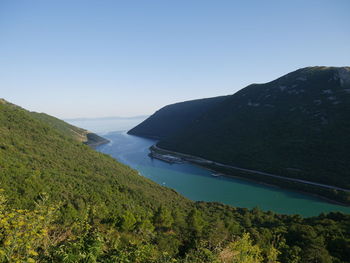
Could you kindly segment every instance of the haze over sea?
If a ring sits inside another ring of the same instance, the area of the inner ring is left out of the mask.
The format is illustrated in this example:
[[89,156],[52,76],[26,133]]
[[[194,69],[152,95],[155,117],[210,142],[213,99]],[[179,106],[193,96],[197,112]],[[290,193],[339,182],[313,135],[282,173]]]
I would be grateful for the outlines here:
[[249,208],[258,207],[266,211],[269,210],[279,213],[290,214],[299,214],[303,216],[312,216],[317,215],[323,212],[338,211],[350,213],[350,208],[328,203],[317,198],[300,193],[232,178],[218,177],[213,177],[211,172],[203,168],[186,163],[182,164],[170,164],[154,159],[152,159],[148,156],[149,150],[147,149],[157,141],[126,134],[126,131],[144,120],[146,117],[128,119],[118,118],[103,119],[69,120],[71,124],[81,127],[100,134],[111,141],[109,144],[100,146],[97,150],[110,155],[119,161],[139,171],[144,176],[160,184],[171,188],[193,200],[200,201],[211,201],[220,202],[238,207],[244,207]]

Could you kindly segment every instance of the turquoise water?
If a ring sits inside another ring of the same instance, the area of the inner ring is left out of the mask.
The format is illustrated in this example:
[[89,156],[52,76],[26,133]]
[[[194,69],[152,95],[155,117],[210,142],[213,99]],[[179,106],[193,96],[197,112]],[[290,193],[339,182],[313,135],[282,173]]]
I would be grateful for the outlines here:
[[305,216],[313,216],[323,212],[340,211],[350,214],[350,207],[345,207],[327,203],[317,198],[295,192],[258,184],[238,179],[211,176],[211,172],[205,169],[189,164],[170,164],[157,160],[148,157],[148,148],[156,141],[126,134],[125,130],[131,128],[144,120],[142,119],[135,119],[127,122],[124,121],[98,120],[79,122],[69,121],[74,125],[82,127],[98,133],[112,141],[109,144],[100,146],[98,150],[110,155],[119,161],[132,167],[140,172],[140,174],[162,185],[172,188],[192,200],[215,201],[239,207],[244,207],[249,208],[258,207],[266,211],[271,210],[275,212],[287,214],[299,214]]
[[193,200],[210,201],[215,201],[239,207],[245,207],[249,208],[258,207],[264,210],[271,210],[275,212],[287,214],[300,214],[304,216],[308,216],[317,215],[322,212],[339,211],[350,213],[350,208],[327,203],[317,198],[295,192],[289,191],[245,181],[245,180],[221,177],[213,177],[209,170],[189,164],[171,164],[148,157],[149,150],[147,149],[156,141],[126,134],[126,132],[113,132],[103,135],[111,141],[111,143],[101,146],[98,150],[110,155],[119,161],[130,166],[138,171],[144,176],[160,184],[174,189],[185,196]]

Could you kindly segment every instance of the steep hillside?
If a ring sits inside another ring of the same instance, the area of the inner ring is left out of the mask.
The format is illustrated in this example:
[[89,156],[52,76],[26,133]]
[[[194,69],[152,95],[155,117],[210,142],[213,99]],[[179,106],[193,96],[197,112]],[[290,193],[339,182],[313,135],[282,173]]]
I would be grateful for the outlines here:
[[214,106],[223,101],[228,97],[226,96],[221,96],[212,98],[195,100],[172,104],[164,107],[159,110],[140,124],[129,131],[128,130],[128,134],[159,139],[162,139],[174,134],[183,128],[189,126],[193,122],[197,120],[201,115],[214,107]]
[[[0,104],[0,147],[1,187],[7,192],[10,202],[20,207],[30,207],[42,192],[50,193],[53,199],[70,203],[73,209],[83,207],[88,203],[100,203],[100,210],[123,206],[123,199],[133,203],[139,198],[152,207],[160,205],[163,201],[155,199],[154,195],[161,195],[168,196],[172,199],[171,203],[180,200],[186,203],[185,199],[165,188],[159,186],[140,176],[132,169],[115,161],[111,158],[95,151],[86,146],[77,140],[76,133],[67,132],[66,127],[72,127],[76,128],[47,115],[43,115],[39,118],[34,114],[7,102]],[[115,203],[115,199],[119,199],[121,202]],[[121,194],[124,192],[129,194]]]
[[[331,67],[310,67],[297,70],[273,81],[265,84],[253,84],[228,97],[214,106],[191,122],[192,118],[188,119],[188,126],[180,125],[175,133],[161,139],[157,146],[164,149],[193,155],[225,164],[242,168],[260,171],[283,176],[311,181],[350,189],[350,177],[348,172],[350,168],[350,118],[350,67],[339,68]],[[344,202],[350,202],[350,196],[343,192],[331,191],[322,189],[325,193],[316,192],[324,196]],[[149,118],[157,121],[139,124],[139,126],[148,125],[149,130],[154,132],[155,128],[169,125],[159,117],[158,112]],[[253,177],[248,177],[252,179],[276,184],[275,180],[265,176]],[[190,109],[183,108],[183,116],[191,115]],[[314,192],[315,189],[308,189],[297,186],[299,190]],[[276,183],[283,186],[283,182]]]
[[41,120],[50,125],[54,128],[60,131],[64,134],[84,143],[92,147],[95,147],[102,144],[107,143],[109,141],[99,136],[98,135],[86,130],[69,124],[59,119],[49,115],[42,113],[30,112],[34,118]]
[[266,84],[253,84],[241,90],[207,113],[202,115],[198,121],[178,133],[159,142],[160,147],[199,156],[227,164],[310,180],[322,183],[350,188],[350,177],[348,172],[350,168],[350,106],[350,68],[311,67],[298,70]]
[[96,152],[59,128],[55,127],[44,118],[35,118],[32,113],[1,100],[0,108],[0,262],[115,262],[156,263],[176,262],[180,263],[213,262],[289,262],[346,262],[349,257],[350,238],[349,231],[350,216],[339,213],[333,213],[305,219],[298,216],[287,216],[261,211],[257,208],[252,210],[235,208],[215,203],[192,202],[170,189],[161,186],[141,176],[137,172],[106,155]]

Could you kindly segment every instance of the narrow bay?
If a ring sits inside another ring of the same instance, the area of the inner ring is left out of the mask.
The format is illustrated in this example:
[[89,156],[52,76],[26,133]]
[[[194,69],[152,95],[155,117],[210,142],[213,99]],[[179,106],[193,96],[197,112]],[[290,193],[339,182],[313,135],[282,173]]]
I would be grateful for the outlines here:
[[[350,208],[328,203],[322,200],[312,196],[279,188],[259,184],[235,178],[217,177],[212,176],[212,172],[205,169],[188,163],[178,164],[171,164],[155,159],[151,159],[148,155],[150,146],[157,141],[129,135],[124,131],[119,131],[115,132],[112,130],[125,130],[124,124],[119,127],[117,121],[107,123],[103,120],[95,120],[82,123],[70,122],[73,124],[99,133],[111,141],[109,144],[103,145],[97,148],[97,150],[110,155],[119,161],[139,171],[141,175],[146,177],[160,184],[173,189],[192,200],[221,202],[232,206],[249,208],[258,207],[266,211],[270,210],[274,212],[288,214],[299,214],[303,216],[313,216],[325,212],[338,211],[350,213]],[[139,120],[134,120],[127,125],[136,125]]]

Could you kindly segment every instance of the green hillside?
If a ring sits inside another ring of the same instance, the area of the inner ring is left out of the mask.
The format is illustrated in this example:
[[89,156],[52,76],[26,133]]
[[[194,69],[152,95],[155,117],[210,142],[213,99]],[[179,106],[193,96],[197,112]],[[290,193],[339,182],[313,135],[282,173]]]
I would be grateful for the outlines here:
[[59,119],[49,115],[42,113],[30,112],[34,118],[44,121],[45,123],[50,125],[57,130],[66,135],[84,143],[92,147],[94,147],[108,142],[109,141],[93,133],[86,130],[69,124]]
[[[34,114],[14,105],[5,103],[0,105],[1,136],[0,141],[1,186],[5,191],[10,202],[19,207],[30,208],[40,193],[49,192],[53,200],[70,202],[73,208],[83,207],[88,203],[99,203],[101,217],[104,211],[109,210],[108,206],[123,206],[123,199],[128,198],[134,202],[137,197],[145,203],[150,202],[149,206],[161,205],[162,200],[155,200],[154,195],[159,191],[159,195],[170,196],[177,199],[185,200],[166,188],[161,187],[142,177],[138,176],[136,172],[128,167],[116,162],[112,158],[97,152],[84,145],[75,133],[67,132],[61,124],[59,129],[51,122],[54,118],[47,115],[43,118],[39,118]],[[119,188],[131,195],[121,195]],[[117,203],[113,203],[120,195],[122,199]]]
[[[319,183],[350,189],[350,153],[349,149],[350,145],[350,68],[316,67],[311,67],[298,70],[266,84],[253,84],[239,91],[203,114],[188,126],[184,126],[175,133],[161,140],[157,145],[164,149],[194,155],[218,162],[243,168],[261,171],[288,177],[307,180]],[[290,187],[320,194],[329,198],[349,203],[350,197],[347,193],[299,185]],[[289,185],[284,182],[276,182],[270,178],[245,175],[251,179],[282,185]],[[161,122],[152,128],[162,126]],[[157,113],[152,118],[157,119]]]
[[0,104],[0,189],[0,262],[134,262],[138,263],[165,262],[316,262],[348,262],[350,248],[350,216],[339,213],[332,213],[304,219],[299,216],[278,215],[271,212],[263,212],[258,209],[248,210],[215,203],[192,202],[170,189],[161,186],[141,176],[137,172],[106,155],[97,152],[82,143],[75,137],[54,126],[44,118],[38,118],[28,111],[2,100]]
[[158,139],[162,139],[167,137],[190,125],[198,119],[201,115],[214,107],[219,103],[225,100],[229,96],[221,96],[212,98],[195,100],[172,104],[164,107],[159,110],[144,121],[129,131],[128,130],[128,134],[136,135]]

